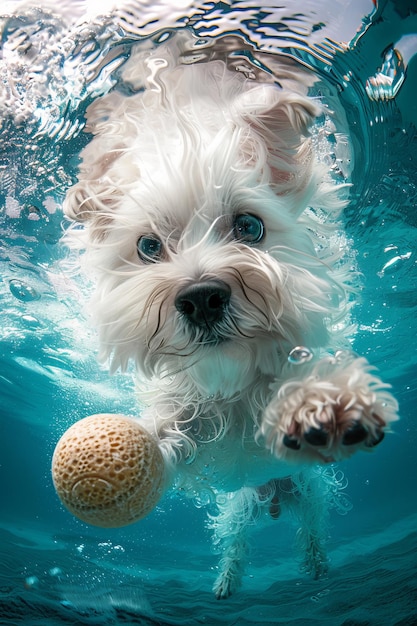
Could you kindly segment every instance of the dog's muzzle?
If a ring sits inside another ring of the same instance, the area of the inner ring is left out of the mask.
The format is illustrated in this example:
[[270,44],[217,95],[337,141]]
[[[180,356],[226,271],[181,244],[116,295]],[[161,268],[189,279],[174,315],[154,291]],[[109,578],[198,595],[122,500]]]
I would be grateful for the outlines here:
[[224,318],[226,312],[230,301],[231,293],[231,288],[224,281],[218,280],[211,280],[192,283],[182,288],[178,293],[175,299],[175,305],[177,309],[192,325],[207,328],[220,321]]

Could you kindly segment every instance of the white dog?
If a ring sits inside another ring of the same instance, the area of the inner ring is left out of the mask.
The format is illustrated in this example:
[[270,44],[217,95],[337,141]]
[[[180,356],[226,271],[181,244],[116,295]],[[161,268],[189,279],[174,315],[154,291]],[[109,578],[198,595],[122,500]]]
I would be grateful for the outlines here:
[[214,589],[217,598],[227,597],[240,585],[249,529],[264,510],[274,519],[287,507],[299,518],[306,569],[318,577],[326,568],[324,548],[326,512],[334,495],[318,467],[349,456],[358,449],[369,450],[379,443],[397,416],[397,404],[365,360],[346,351],[353,277],[348,272],[353,260],[340,258],[347,253],[337,220],[344,203],[339,197],[340,189],[313,153],[310,130],[323,105],[305,96],[302,76],[284,66],[277,82],[259,83],[227,69],[223,62],[181,63],[172,44],[132,57],[123,73],[124,94],[114,90],[88,107],[88,129],[95,137],[83,151],[78,183],[69,191],[65,204],[66,215],[85,225],[73,229],[70,243],[84,249],[83,262],[97,283],[90,308],[99,331],[102,359],[109,359],[113,370],[135,363],[143,405],[142,422],[157,439],[164,456],[169,483],[192,497],[211,498],[220,512],[209,520],[222,556]]

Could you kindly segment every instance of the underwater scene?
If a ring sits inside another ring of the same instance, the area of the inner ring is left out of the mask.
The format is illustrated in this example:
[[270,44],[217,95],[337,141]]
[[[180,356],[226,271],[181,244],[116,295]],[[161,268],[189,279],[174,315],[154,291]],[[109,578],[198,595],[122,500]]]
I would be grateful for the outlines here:
[[[21,626],[90,625],[193,625],[410,626],[417,624],[417,327],[417,5],[415,0],[285,0],[281,2],[164,0],[2,0],[0,8],[0,491],[0,625]],[[56,444],[71,425],[89,415],[104,413],[139,415],[132,364],[123,374],[100,361],[97,331],[88,314],[92,284],[74,269],[72,255],[62,238],[71,223],[61,209],[68,190],[76,183],[81,152],[92,138],[85,111],[99,98],[113,92],[126,99],[143,88],[125,80],[124,69],[134,55],[154,54],[179,40],[185,51],[180,62],[190,65],[219,61],[251,82],[274,83],[280,62],[303,75],[307,94],[324,102],[331,115],[320,123],[326,132],[312,132],[312,145],[338,185],[345,185],[350,197],[342,215],[346,253],[361,280],[351,307],[351,349],[375,366],[399,403],[399,415],[380,444],[367,453],[359,451],[350,458],[327,462],[319,472],[338,502],[330,509],[326,539],[329,570],[314,578],[306,572],[296,545],[297,518],[273,509],[273,496],[267,517],[253,523],[251,545],[240,588],[228,597],[217,599],[212,590],[218,571],[218,556],[207,518],[217,514],[211,494],[182,494],[180,489],[169,489],[149,514],[135,523],[113,529],[91,525],[74,516],[60,503],[50,469]]]

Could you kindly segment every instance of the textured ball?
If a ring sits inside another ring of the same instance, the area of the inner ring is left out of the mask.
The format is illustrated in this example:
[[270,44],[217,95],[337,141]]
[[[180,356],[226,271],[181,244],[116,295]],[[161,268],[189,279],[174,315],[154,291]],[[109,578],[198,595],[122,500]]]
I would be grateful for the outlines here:
[[61,501],[68,510],[84,522],[101,527],[121,527],[135,522],[147,515],[156,505],[162,494],[163,489],[164,467],[163,457],[155,440],[140,424],[122,415],[96,414],[85,418],[72,425],[60,439],[55,449],[52,462],[52,475],[55,488]]

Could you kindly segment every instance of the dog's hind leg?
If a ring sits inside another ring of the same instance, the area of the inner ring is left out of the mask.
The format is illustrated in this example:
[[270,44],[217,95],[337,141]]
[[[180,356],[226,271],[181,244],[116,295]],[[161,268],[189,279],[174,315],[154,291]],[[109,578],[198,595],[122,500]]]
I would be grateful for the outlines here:
[[243,488],[236,492],[218,495],[217,504],[219,511],[218,515],[209,517],[209,527],[214,531],[213,542],[215,547],[222,555],[218,567],[219,571],[213,589],[217,599],[225,599],[237,590],[240,586],[249,549],[248,536],[256,518],[260,500],[258,491],[254,488]]
[[328,560],[325,547],[328,537],[328,525],[329,509],[334,505],[331,501],[333,496],[323,474],[319,471],[309,470],[292,477],[294,488],[292,501],[290,505],[300,525],[297,532],[297,547],[301,555],[301,569],[316,580],[326,574],[328,569]]
[[284,509],[289,511],[299,525],[297,533],[297,547],[302,559],[301,569],[316,579],[324,575],[327,571],[327,558],[325,546],[328,534],[328,515],[331,508],[347,511],[350,507],[346,496],[342,503],[342,497],[340,493],[346,486],[342,474],[336,474],[332,468],[325,469],[318,467],[312,467],[290,477],[272,480],[256,490],[260,495],[264,495],[270,517],[276,519]]
[[249,536],[258,519],[263,515],[276,520],[280,515],[282,508],[296,508],[295,504],[290,504],[297,501],[298,495],[294,494],[295,488],[291,478],[282,479],[273,479],[261,486],[255,488],[245,487],[236,492],[223,494],[219,494],[216,499],[219,512],[217,516],[209,516],[209,527],[214,531],[213,542],[215,548],[221,553],[221,557],[218,568],[219,572],[213,587],[214,593],[218,599],[223,599],[228,597],[237,590],[240,586],[249,550]]
[[213,544],[221,554],[218,574],[213,589],[217,599],[226,599],[240,587],[249,550],[249,535],[257,520],[263,515],[276,520],[283,509],[289,511],[298,522],[297,546],[302,556],[301,570],[317,579],[327,573],[327,558],[325,546],[328,536],[328,518],[330,509],[335,508],[341,513],[345,513],[352,507],[343,492],[346,485],[342,472],[337,472],[331,467],[324,468],[317,466],[286,478],[274,479],[257,488],[245,488],[233,493],[221,494],[217,496],[218,515],[209,517],[209,527],[214,531]]
[[[334,465],[324,466],[317,465],[309,468],[291,477],[293,487],[292,498],[287,500],[286,505],[293,513],[299,524],[297,535],[297,547],[302,559],[301,569],[317,579],[326,574],[328,567],[328,561],[325,548],[329,535],[329,521],[330,511],[334,510],[343,516],[353,508],[349,498],[345,492],[348,483],[342,472],[336,469]],[[279,500],[284,501],[282,493]]]

